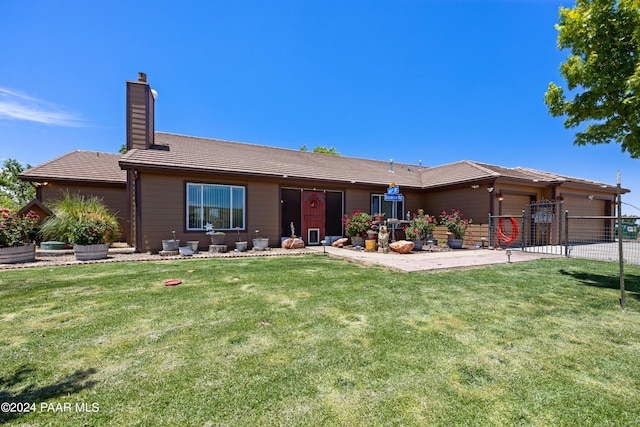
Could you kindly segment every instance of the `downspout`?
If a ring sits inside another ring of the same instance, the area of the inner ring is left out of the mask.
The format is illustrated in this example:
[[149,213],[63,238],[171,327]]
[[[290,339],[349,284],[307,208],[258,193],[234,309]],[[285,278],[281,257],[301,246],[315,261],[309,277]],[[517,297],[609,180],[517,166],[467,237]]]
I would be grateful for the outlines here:
[[134,186],[134,213],[133,217],[135,218],[134,226],[135,246],[137,252],[141,252],[142,250],[141,246],[142,242],[142,218],[140,206],[140,182],[137,171],[136,169],[133,170]]

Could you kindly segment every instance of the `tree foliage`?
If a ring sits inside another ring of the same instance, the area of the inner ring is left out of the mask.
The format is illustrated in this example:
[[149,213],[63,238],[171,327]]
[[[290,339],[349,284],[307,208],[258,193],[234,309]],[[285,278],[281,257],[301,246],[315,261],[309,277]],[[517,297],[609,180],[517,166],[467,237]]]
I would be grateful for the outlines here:
[[8,208],[13,210],[22,206],[35,198],[35,190],[28,182],[24,182],[19,179],[19,174],[25,170],[30,169],[30,165],[23,166],[21,163],[14,159],[7,159],[3,162],[3,166],[0,170],[0,207]]
[[[336,151],[335,147],[316,146],[316,147],[311,150],[312,152],[319,153],[334,155],[340,155],[340,153]],[[308,151],[307,147],[308,146],[304,145],[299,149],[302,151]]]
[[633,158],[640,158],[640,0],[577,0],[574,8],[560,8],[558,25],[558,49],[570,49],[571,53],[559,69],[566,82],[567,88],[575,95],[573,99],[568,99],[563,88],[551,82],[545,95],[545,102],[552,116],[566,116],[565,128],[575,128],[582,124],[587,125],[576,133],[574,144],[580,145],[616,142]]

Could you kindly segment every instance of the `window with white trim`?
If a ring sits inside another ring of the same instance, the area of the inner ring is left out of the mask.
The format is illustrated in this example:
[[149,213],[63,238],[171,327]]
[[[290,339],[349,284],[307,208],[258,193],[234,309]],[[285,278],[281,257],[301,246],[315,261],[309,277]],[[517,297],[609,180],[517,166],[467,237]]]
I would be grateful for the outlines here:
[[187,230],[202,230],[205,224],[209,223],[213,225],[216,230],[232,230],[237,228],[245,229],[245,187],[241,186],[209,184],[205,184],[187,183],[187,199],[186,203],[187,217]]
[[371,201],[371,214],[380,213],[385,213],[385,219],[403,219],[404,215],[404,201],[384,201],[384,194],[372,194]]

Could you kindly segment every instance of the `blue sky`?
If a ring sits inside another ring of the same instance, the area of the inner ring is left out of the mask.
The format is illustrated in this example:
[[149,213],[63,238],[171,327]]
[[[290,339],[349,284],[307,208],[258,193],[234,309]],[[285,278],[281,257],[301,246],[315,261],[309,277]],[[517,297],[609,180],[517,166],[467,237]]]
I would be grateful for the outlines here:
[[[564,130],[562,119],[550,117],[542,98],[549,82],[564,83],[558,72],[560,63],[568,54],[557,49],[555,24],[562,1],[532,0],[411,0],[235,1],[135,2],[114,0],[109,2],[43,1],[0,1],[0,156],[35,165],[76,149],[116,152],[125,141],[125,80],[136,80],[138,71],[146,72],[151,86],[159,92],[156,108],[156,130],[289,148],[333,146],[343,155],[417,164],[437,165],[468,159],[510,167],[522,166],[614,184],[617,170],[621,171],[623,185],[633,191],[622,200],[640,208],[640,177],[636,171],[638,163],[614,144],[582,147],[572,145],[574,130]],[[640,210],[625,206],[624,213],[640,215]]]

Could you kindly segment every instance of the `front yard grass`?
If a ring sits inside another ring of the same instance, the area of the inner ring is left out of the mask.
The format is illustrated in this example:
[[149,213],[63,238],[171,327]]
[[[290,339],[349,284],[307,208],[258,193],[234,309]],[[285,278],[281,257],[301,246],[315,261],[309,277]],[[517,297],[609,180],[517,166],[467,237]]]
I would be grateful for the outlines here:
[[[570,426],[633,425],[640,424],[640,267],[627,266],[627,310],[620,310],[616,263],[550,259],[465,270],[431,273],[400,273],[318,255],[303,256],[100,264],[4,271],[0,275],[0,403],[31,403],[32,413],[0,412],[0,423],[11,425],[139,425],[143,426],[212,425],[303,425],[307,426],[416,425]],[[181,279],[184,283],[173,288],[162,285],[166,279]]]

